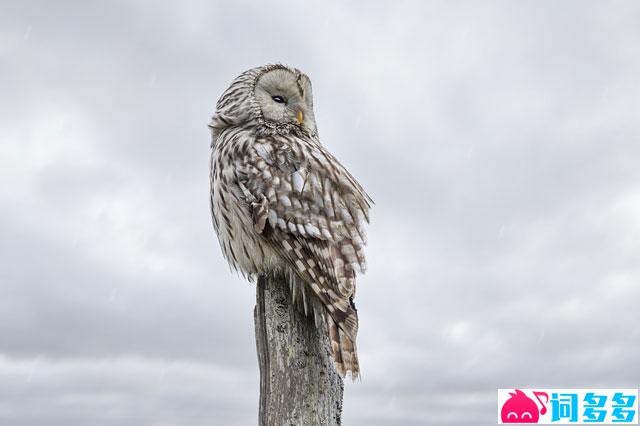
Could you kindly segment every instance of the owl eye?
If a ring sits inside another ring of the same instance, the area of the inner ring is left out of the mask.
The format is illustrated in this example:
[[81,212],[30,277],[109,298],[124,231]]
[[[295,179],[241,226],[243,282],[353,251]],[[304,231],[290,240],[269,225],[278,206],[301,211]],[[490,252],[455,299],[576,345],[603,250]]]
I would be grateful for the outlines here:
[[280,103],[286,103],[286,101],[284,97],[277,95],[273,96],[272,97],[272,98],[275,102]]

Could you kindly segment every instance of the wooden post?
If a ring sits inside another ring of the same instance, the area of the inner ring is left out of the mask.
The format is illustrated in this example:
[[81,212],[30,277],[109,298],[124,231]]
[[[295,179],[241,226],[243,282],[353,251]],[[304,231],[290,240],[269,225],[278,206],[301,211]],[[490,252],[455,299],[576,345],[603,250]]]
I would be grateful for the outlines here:
[[261,277],[257,284],[257,300],[254,315],[257,349],[260,372],[259,426],[313,426],[317,425],[334,426],[341,424],[341,418],[343,391],[343,382],[334,367],[325,330],[324,322],[320,321],[316,327],[312,313],[308,316],[293,304],[288,284],[284,277]]

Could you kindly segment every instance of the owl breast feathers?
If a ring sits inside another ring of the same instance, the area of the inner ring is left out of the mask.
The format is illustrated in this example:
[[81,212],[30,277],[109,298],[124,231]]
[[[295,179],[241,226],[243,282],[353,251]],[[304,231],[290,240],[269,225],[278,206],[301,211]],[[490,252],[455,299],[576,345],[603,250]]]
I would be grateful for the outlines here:
[[238,77],[220,99],[211,125],[213,136],[210,173],[212,218],[224,255],[234,269],[249,277],[262,274],[284,274],[289,280],[293,291],[301,292],[306,310],[307,296],[314,298],[312,306],[320,306],[320,315],[326,322],[332,353],[338,371],[343,377],[348,371],[355,378],[360,370],[355,346],[358,322],[354,301],[356,272],[364,272],[366,268],[364,249],[366,241],[364,225],[369,220],[368,213],[372,201],[355,179],[319,142],[314,119],[310,80],[299,71],[279,64],[251,69]]

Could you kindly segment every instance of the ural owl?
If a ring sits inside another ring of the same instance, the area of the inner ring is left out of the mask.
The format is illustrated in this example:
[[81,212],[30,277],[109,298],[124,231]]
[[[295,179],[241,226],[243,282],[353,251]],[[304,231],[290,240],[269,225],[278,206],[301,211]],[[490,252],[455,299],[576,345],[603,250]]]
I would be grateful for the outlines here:
[[305,309],[308,296],[320,312],[313,313],[326,321],[332,353],[337,371],[343,376],[349,371],[355,379],[359,371],[356,343],[358,320],[354,303],[356,271],[363,273],[366,267],[363,249],[366,241],[364,227],[372,201],[357,181],[321,144],[317,134],[310,79],[299,70],[281,65],[268,65],[246,71],[235,79],[219,100],[211,123],[212,137],[210,172],[210,199],[213,222],[224,256],[232,267],[250,279],[258,275],[282,274],[289,280],[294,296],[297,292],[303,296]]

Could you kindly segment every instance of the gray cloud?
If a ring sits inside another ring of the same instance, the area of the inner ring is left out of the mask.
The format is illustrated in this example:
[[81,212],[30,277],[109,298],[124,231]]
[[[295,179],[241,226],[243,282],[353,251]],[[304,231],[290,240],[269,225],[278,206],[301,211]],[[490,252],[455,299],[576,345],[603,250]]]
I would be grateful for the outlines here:
[[638,387],[640,338],[638,329],[640,205],[638,125],[640,56],[636,4],[583,2],[396,3],[192,2],[159,5],[155,2],[31,2],[3,6],[0,16],[0,141],[0,259],[0,422],[15,425],[67,424],[153,425],[245,424],[256,421],[258,376],[252,325],[254,288],[229,272],[213,235],[208,210],[208,120],[219,94],[243,69],[269,62],[287,62],[308,72],[314,84],[316,114],[323,143],[354,172],[375,199],[369,253],[370,272],[360,280],[358,296],[363,382],[346,385],[344,423],[356,425],[495,424],[495,388],[512,386],[599,387]]

